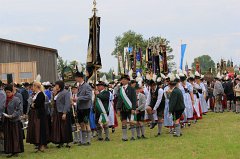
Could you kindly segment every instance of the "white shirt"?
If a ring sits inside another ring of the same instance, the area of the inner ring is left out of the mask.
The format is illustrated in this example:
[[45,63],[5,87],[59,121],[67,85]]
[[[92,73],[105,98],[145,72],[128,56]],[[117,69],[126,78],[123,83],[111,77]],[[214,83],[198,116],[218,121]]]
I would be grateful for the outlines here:
[[[157,110],[160,105],[163,95],[164,92],[162,88],[159,88],[158,93],[157,102],[156,102],[154,107],[153,110]],[[147,97],[147,106],[149,106],[151,102],[151,95],[150,91],[152,90],[150,90]]]
[[126,90],[128,86],[128,84],[127,84],[123,86],[122,86],[124,90]]

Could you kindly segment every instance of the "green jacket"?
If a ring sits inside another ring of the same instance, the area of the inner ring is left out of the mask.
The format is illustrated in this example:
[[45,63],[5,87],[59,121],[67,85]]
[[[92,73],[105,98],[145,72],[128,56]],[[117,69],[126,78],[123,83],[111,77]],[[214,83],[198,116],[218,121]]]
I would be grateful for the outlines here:
[[98,97],[102,102],[106,112],[108,113],[109,111],[109,99],[110,95],[109,91],[105,90],[103,91],[97,95],[97,99]]
[[180,89],[176,87],[175,87],[170,96],[169,101],[169,112],[171,113],[177,111],[184,110],[185,108],[183,95]]
[[[135,89],[129,86],[128,86],[126,90],[125,89],[126,94],[131,102],[132,104],[132,110],[136,110],[136,104],[137,100],[136,93]],[[117,106],[117,110],[120,111],[127,111],[129,110],[125,110],[124,106],[124,102],[120,95],[118,97]]]

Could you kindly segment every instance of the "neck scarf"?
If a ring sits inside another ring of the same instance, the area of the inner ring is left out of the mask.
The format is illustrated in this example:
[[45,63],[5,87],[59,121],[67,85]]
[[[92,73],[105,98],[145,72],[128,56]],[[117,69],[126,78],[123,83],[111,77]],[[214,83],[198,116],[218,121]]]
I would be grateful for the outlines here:
[[6,107],[8,107],[9,102],[13,99],[14,95],[11,96],[6,98]]

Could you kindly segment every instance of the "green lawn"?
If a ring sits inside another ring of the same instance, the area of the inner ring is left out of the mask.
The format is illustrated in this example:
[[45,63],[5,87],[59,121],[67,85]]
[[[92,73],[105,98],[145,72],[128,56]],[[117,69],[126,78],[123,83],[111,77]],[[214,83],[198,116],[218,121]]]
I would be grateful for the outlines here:
[[[131,158],[140,159],[148,159],[159,158],[163,159],[167,158],[179,159],[183,158],[184,159],[222,159],[234,158],[235,159],[240,158],[240,115],[237,115],[231,112],[227,112],[222,114],[209,113],[201,120],[196,124],[192,125],[191,128],[185,128],[183,131],[183,136],[180,138],[175,138],[168,134],[167,135],[168,129],[164,128],[162,137],[154,138],[157,128],[151,131],[146,127],[147,131],[146,135],[149,139],[124,142],[121,141],[121,129],[118,128],[114,134],[111,134],[111,142],[99,142],[94,139],[91,146],[87,147],[72,146],[71,149],[64,148],[60,149],[55,148],[55,145],[49,145],[49,149],[42,153],[34,153],[33,145],[25,144],[25,153],[21,154],[19,158],[36,159],[65,159],[98,158],[110,159],[114,158],[133,159]],[[131,132],[129,130],[129,137]]]

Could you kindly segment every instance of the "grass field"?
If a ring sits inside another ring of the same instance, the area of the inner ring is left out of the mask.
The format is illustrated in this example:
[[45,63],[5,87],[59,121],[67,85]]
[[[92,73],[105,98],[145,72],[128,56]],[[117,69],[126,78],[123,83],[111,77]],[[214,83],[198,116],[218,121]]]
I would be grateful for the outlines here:
[[[43,153],[34,153],[33,145],[25,144],[25,153],[21,154],[18,158],[35,159],[70,159],[93,158],[99,158],[110,159],[114,158],[121,159],[155,159],[153,158],[169,159],[227,159],[231,158],[236,159],[240,158],[240,115],[237,115],[231,112],[227,112],[222,114],[209,113],[201,120],[196,124],[193,125],[189,128],[185,128],[183,131],[183,136],[180,138],[175,138],[168,134],[167,135],[168,129],[164,128],[162,137],[154,137],[157,130],[157,128],[151,131],[147,128],[146,136],[149,138],[145,140],[143,139],[134,141],[122,142],[121,139],[121,129],[119,127],[114,134],[111,134],[111,142],[99,142],[94,138],[91,146],[85,147],[73,146],[69,149],[65,148],[59,149],[55,148],[55,145],[49,145],[49,148]],[[5,158],[5,156],[1,154],[0,158]],[[129,137],[131,132],[129,130]]]

